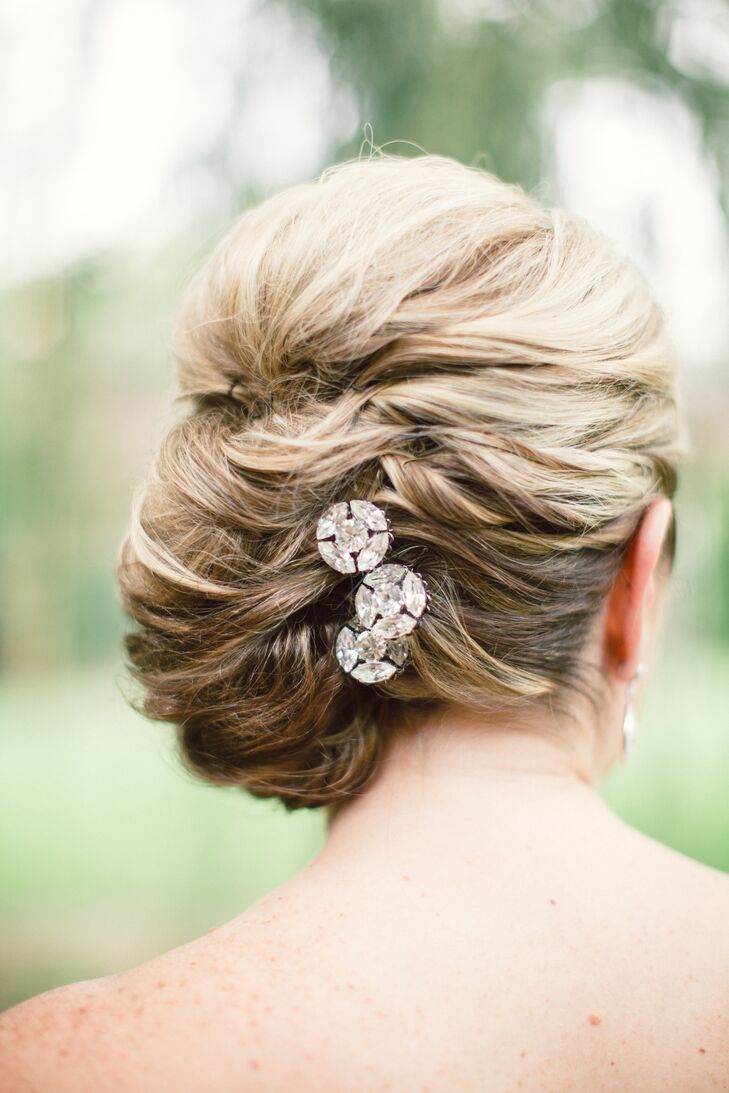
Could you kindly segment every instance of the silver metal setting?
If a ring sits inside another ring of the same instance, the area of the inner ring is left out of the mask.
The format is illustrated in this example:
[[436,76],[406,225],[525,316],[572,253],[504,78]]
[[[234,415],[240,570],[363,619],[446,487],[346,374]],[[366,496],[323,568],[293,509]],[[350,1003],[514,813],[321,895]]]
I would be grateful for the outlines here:
[[341,668],[360,682],[367,683],[383,682],[396,674],[404,666],[409,653],[406,641],[402,638],[391,640],[378,635],[354,618],[342,627],[337,637],[335,651]]
[[388,521],[383,511],[371,502],[362,500],[334,503],[320,518],[317,525],[317,543],[320,554],[326,563],[336,570],[343,573],[366,572],[375,568],[380,564],[390,546],[392,535]]
[[357,615],[362,624],[371,628],[376,635],[390,639],[407,635],[414,630],[428,606],[428,592],[423,578],[408,567],[396,564],[385,564],[376,568],[365,577],[356,594],[355,603]]
[[355,614],[340,630],[336,639],[334,653],[341,669],[359,682],[366,684],[384,683],[404,668],[410,653],[407,637],[421,621],[429,606],[430,596],[424,578],[406,565],[395,563],[381,564],[392,540],[392,531],[385,513],[370,501],[351,500],[332,504],[319,519],[316,532],[317,546],[324,561],[340,573],[365,573],[355,595]]

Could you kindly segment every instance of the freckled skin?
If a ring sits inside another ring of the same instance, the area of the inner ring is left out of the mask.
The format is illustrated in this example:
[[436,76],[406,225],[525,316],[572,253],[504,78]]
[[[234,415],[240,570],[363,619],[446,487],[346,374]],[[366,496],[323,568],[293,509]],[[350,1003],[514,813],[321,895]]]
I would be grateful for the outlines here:
[[359,843],[334,833],[324,851],[302,872],[234,920],[136,969],[44,994],[0,1016],[0,1092],[5,1093],[201,1093],[370,1093],[377,1089],[439,1093],[598,1093],[695,1093],[729,1090],[729,885],[726,878],[660,847],[622,825],[600,803],[560,794],[549,798],[532,786],[517,808],[500,803],[496,785],[467,808],[457,793],[437,816],[411,807],[380,829],[367,815]]

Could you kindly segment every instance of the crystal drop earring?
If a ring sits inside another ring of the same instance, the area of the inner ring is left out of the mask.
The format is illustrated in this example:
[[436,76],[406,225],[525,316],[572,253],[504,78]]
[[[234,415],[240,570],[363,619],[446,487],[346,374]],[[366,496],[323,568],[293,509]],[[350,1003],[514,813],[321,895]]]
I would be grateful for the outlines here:
[[638,681],[645,673],[645,664],[641,661],[637,666],[635,671],[628,684],[626,705],[623,722],[623,759],[625,760],[631,756],[635,750],[638,727],[637,714],[635,706],[635,701]]

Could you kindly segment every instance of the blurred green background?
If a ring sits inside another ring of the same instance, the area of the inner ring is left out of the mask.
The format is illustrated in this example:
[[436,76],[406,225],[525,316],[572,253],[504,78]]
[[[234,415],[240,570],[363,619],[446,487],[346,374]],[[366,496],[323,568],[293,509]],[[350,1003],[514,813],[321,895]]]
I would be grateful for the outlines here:
[[478,163],[592,219],[641,265],[663,305],[679,352],[684,409],[693,450],[678,495],[678,556],[663,640],[643,710],[640,750],[608,780],[605,795],[628,822],[704,862],[729,871],[729,429],[729,231],[729,10],[723,0],[296,0],[285,3],[238,0],[8,0],[0,16],[0,63],[6,107],[0,119],[0,216],[5,244],[0,250],[0,589],[0,1006],[64,982],[127,967],[229,918],[310,860],[323,837],[323,818],[196,783],[178,768],[170,728],[148,724],[129,709],[119,649],[124,626],[115,595],[114,564],[134,488],[173,412],[169,340],[180,291],[201,257],[244,205],[358,151],[367,138],[401,152],[423,149]]

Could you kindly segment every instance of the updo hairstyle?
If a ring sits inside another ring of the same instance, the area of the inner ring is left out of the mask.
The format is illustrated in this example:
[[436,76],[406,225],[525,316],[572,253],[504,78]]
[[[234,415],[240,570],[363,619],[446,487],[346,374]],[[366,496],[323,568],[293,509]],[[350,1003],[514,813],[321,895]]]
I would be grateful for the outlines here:
[[[638,270],[580,218],[543,206],[519,188],[442,156],[378,156],[329,168],[318,180],[287,189],[245,212],[216,248],[187,292],[177,339],[180,393],[189,411],[164,439],[121,553],[119,576],[124,605],[136,625],[126,644],[148,716],[176,724],[188,765],[210,780],[282,799],[288,808],[339,804],[369,780],[400,714],[455,703],[482,711],[528,704],[567,704],[574,688],[590,690],[583,654],[588,630],[614,579],[647,504],[660,495],[674,496],[679,453],[674,360],[659,310]],[[407,669],[382,685],[365,686],[344,675],[334,656],[335,637],[351,610],[353,578],[333,571],[318,554],[315,533],[318,517],[333,501],[369,498],[387,511],[394,534],[391,557],[424,574],[432,596],[425,622],[411,637]]]

